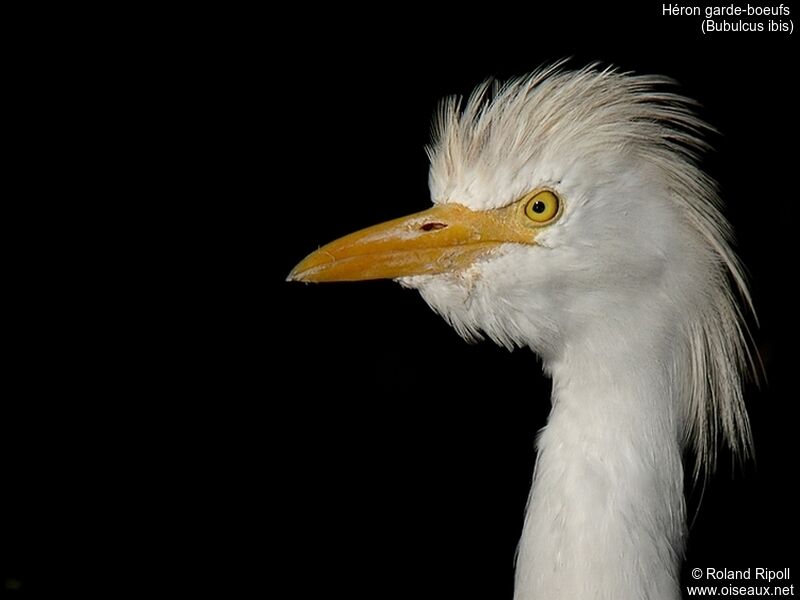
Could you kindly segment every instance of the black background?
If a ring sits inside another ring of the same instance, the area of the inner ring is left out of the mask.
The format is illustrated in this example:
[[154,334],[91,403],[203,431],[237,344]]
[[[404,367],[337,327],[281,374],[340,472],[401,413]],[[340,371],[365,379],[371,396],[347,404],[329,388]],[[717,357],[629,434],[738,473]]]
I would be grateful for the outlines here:
[[[24,131],[13,159],[27,166],[17,194],[22,208],[7,219],[10,354],[3,416],[2,594],[31,595],[46,587],[75,592],[214,588],[306,597],[338,595],[350,598],[512,598],[514,557],[534,462],[534,437],[547,420],[550,386],[532,352],[464,342],[412,292],[387,281],[311,286],[284,282],[285,275],[307,252],[349,231],[429,207],[426,154],[432,113],[442,97],[467,93],[486,78],[508,79],[567,56],[575,68],[597,60],[632,72],[667,74],[702,105],[701,115],[720,132],[702,166],[718,180],[749,276],[761,326],[753,330],[768,382],[746,390],[758,460],[734,469],[727,451],[702,495],[688,484],[691,526],[685,572],[695,567],[792,569],[797,578],[796,453],[797,401],[789,382],[794,358],[795,203],[797,67],[794,33],[700,33],[700,19],[662,16],[660,2],[627,7],[567,5],[522,11],[503,6],[449,7],[446,16],[397,8],[293,7],[283,13],[194,13],[106,16],[103,27],[66,28],[59,15],[26,17],[6,75]],[[30,162],[34,148],[56,160]]]
[[[314,35],[314,52],[293,69],[287,102],[300,107],[303,121],[291,157],[300,174],[283,218],[296,225],[277,248],[267,241],[267,253],[280,255],[277,279],[315,247],[355,229],[428,207],[427,160],[424,151],[434,107],[444,95],[465,94],[487,77],[507,79],[568,55],[574,67],[596,60],[640,73],[661,73],[676,79],[685,94],[700,101],[702,116],[721,132],[703,165],[718,181],[737,235],[736,247],[748,269],[760,323],[755,335],[769,381],[759,390],[750,385],[746,397],[753,424],[757,461],[736,469],[725,451],[698,510],[700,491],[688,484],[690,515],[697,515],[689,536],[685,581],[691,568],[793,567],[795,579],[800,572],[795,553],[788,550],[796,539],[796,400],[789,387],[791,300],[787,285],[796,270],[793,219],[797,93],[790,86],[797,73],[794,38],[786,34],[700,34],[700,18],[663,17],[658,2],[625,9],[604,4],[590,9],[568,6],[516,15],[488,5],[447,21],[402,23],[398,32],[388,33],[389,25],[345,28]],[[283,381],[288,385],[278,402],[289,408],[280,427],[294,443],[275,452],[279,470],[291,484],[279,492],[291,527],[289,564],[301,556],[302,579],[316,589],[337,589],[353,597],[511,598],[514,555],[533,467],[535,434],[547,419],[550,385],[531,351],[508,352],[489,343],[468,346],[414,293],[388,281],[322,285],[278,284],[273,291],[282,307],[276,327]]]

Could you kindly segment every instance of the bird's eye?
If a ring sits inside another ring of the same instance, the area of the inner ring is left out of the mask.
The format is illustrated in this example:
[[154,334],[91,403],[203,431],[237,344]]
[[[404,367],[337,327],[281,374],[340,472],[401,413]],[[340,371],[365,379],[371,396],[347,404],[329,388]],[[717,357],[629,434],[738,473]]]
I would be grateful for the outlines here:
[[552,220],[558,215],[560,205],[559,198],[552,192],[548,190],[542,190],[534,193],[528,197],[525,202],[525,213],[528,218],[537,223],[543,224]]

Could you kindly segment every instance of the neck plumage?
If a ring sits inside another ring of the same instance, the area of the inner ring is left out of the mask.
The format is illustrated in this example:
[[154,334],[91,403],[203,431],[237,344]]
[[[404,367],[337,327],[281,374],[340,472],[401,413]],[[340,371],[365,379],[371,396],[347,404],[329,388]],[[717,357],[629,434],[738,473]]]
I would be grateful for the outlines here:
[[[679,407],[675,382],[678,360],[675,344],[653,338],[634,348],[624,342],[617,347],[588,345],[586,353],[572,353],[547,365],[553,376],[553,407],[547,426],[539,436],[537,463],[517,559],[515,600],[561,599],[603,600],[675,600],[681,597],[679,577],[685,534],[685,513]],[[626,340],[641,340],[641,336],[626,336]],[[606,332],[595,339],[609,339]]]

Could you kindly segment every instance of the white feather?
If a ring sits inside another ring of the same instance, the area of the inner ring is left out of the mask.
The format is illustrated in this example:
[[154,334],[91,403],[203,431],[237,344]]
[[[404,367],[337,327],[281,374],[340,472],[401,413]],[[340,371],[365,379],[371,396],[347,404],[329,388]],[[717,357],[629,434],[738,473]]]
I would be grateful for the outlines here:
[[537,466],[518,557],[516,600],[572,598],[655,599],[680,598],[678,577],[685,536],[682,449],[688,441],[697,453],[697,473],[714,464],[719,431],[736,454],[749,454],[750,431],[742,396],[742,374],[751,365],[746,329],[735,291],[751,306],[744,275],[730,244],[731,230],[721,213],[714,183],[696,166],[697,155],[707,147],[699,134],[709,128],[690,110],[693,102],[671,91],[671,82],[663,77],[637,76],[591,66],[573,73],[554,66],[501,86],[481,85],[464,105],[452,98],[441,105],[431,149],[430,189],[434,203],[459,203],[478,211],[507,206],[532,189],[548,185],[564,200],[563,216],[537,238],[538,246],[509,245],[463,272],[402,279],[401,284],[418,288],[427,302],[466,338],[487,336],[505,347],[528,346],[539,354],[554,380],[553,411],[539,438]]

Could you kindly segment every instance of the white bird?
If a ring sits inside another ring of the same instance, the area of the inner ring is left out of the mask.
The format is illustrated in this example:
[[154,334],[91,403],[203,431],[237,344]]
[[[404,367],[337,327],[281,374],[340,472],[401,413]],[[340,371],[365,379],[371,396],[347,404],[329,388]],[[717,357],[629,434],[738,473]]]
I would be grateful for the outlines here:
[[516,562],[514,600],[557,599],[657,600],[681,598],[680,571],[687,533],[682,452],[687,444],[696,451],[696,476],[714,464],[719,433],[737,455],[748,456],[752,444],[742,393],[742,378],[752,367],[742,307],[753,310],[742,269],[730,246],[730,226],[721,214],[714,182],[697,167],[698,155],[708,147],[700,135],[708,128],[692,111],[693,102],[673,92],[666,77],[633,75],[594,66],[567,72],[556,65],[500,86],[480,85],[463,107],[458,99],[447,99],[437,116],[434,141],[429,150],[432,209],[353,233],[315,251],[294,268],[288,280],[313,282],[391,278],[420,291],[425,301],[466,339],[488,337],[504,347],[527,346],[537,352],[553,381],[552,412],[537,441],[537,461]]

